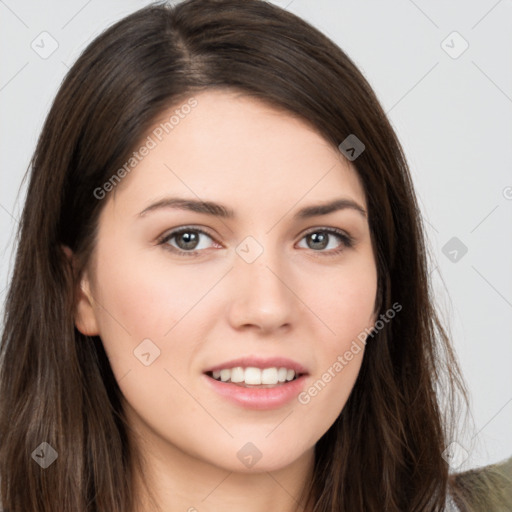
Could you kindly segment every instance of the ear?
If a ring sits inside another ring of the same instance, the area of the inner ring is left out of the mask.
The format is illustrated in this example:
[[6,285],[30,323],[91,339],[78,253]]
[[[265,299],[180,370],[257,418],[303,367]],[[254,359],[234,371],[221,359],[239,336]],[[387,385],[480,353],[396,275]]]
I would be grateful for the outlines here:
[[[95,303],[91,291],[91,286],[87,271],[84,270],[78,287],[75,305],[74,320],[75,326],[83,335],[94,336],[99,334],[98,325],[95,312]],[[76,263],[74,256],[70,248],[66,246],[62,246],[63,251],[74,267]]]

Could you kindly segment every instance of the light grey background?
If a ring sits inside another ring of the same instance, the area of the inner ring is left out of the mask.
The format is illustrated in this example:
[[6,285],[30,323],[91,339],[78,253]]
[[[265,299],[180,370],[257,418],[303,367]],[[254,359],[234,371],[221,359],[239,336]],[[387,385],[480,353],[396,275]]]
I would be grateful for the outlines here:
[[[474,427],[458,439],[459,452],[451,464],[459,470],[495,462],[512,455],[512,60],[512,0],[453,1],[399,0],[382,1],[358,0],[273,0],[275,4],[301,16],[333,39],[359,66],[375,90],[404,146],[420,201],[432,251],[432,277],[443,318],[451,323],[454,342],[471,395]],[[1,178],[0,197],[0,302],[3,306],[8,278],[12,269],[14,232],[24,199],[24,188],[17,194],[44,119],[64,75],[87,44],[111,23],[150,2],[142,0],[46,0],[0,0],[0,174]],[[59,48],[47,55],[57,43]]]

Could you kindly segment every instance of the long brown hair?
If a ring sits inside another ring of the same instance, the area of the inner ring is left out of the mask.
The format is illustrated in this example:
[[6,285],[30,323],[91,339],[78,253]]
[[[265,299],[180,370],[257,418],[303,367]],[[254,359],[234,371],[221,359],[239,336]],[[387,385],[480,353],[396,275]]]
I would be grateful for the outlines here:
[[[378,290],[375,310],[382,314],[396,302],[404,309],[368,340],[359,377],[342,413],[316,445],[314,473],[310,488],[305,489],[311,512],[443,511],[447,492],[449,467],[443,456],[454,422],[444,417],[436,390],[444,386],[449,405],[457,394],[466,397],[447,334],[438,317],[433,302],[423,224],[403,150],[371,87],[349,57],[323,34],[295,15],[261,0],[187,0],[175,6],[153,4],[126,17],[97,37],[84,51],[65,78],[48,115],[32,160],[27,194],[19,228],[16,260],[6,300],[5,322],[0,355],[0,452],[1,502],[9,512],[132,512],[137,499],[132,488],[133,475],[142,468],[142,457],[130,442],[130,428],[123,413],[121,395],[99,337],[84,336],[75,328],[73,316],[77,285],[94,247],[99,213],[106,202],[95,198],[93,190],[103,186],[124,163],[161,113],[206,87],[237,90],[306,120],[335,147],[354,134],[366,147],[353,163],[365,187],[370,228],[378,268]],[[45,441],[58,453],[56,461],[45,469],[35,462],[33,453]],[[72,268],[60,247],[69,246],[79,262]]]

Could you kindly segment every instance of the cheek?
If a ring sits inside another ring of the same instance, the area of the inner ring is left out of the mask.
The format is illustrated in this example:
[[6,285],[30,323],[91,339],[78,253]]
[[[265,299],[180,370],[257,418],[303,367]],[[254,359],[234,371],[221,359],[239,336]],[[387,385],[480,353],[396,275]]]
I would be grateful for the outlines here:
[[361,331],[372,326],[377,289],[377,279],[370,270],[367,274],[355,275],[347,276],[335,291],[331,294],[332,302],[329,307],[329,313],[334,323],[333,330],[345,338],[346,336],[353,337],[357,336]]
[[[311,435],[310,440],[313,445],[333,424],[342,412],[353,388],[359,373],[365,349],[358,345],[352,349],[333,356],[314,378],[310,379],[305,388],[297,397],[297,409],[301,412],[297,415],[302,419],[300,428]],[[350,360],[345,356],[350,353]]]
[[314,376],[310,380],[304,392],[298,398],[298,403],[308,411],[306,420],[314,430],[327,430],[341,412],[352,390],[360,370],[364,354],[366,336],[373,325],[375,300],[377,291],[377,273],[372,259],[368,257],[368,261],[361,260],[353,265],[347,265],[318,282],[315,293],[310,294],[311,308],[324,323],[315,352],[317,363]]
[[338,299],[333,301],[333,305],[329,304],[323,311],[325,322],[335,334],[324,328],[324,334],[318,338],[318,344],[315,351],[316,357],[315,371],[304,390],[298,397],[299,407],[305,411],[305,421],[312,432],[326,432],[342,411],[351,393],[361,368],[365,349],[365,339],[372,325],[371,320],[375,297],[374,288],[370,281],[367,287],[348,289],[338,295]]
[[309,286],[309,290],[315,290],[309,293],[309,303],[312,311],[324,321],[325,326],[323,338],[325,343],[324,347],[328,351],[332,350],[336,351],[343,350],[350,344],[351,340],[373,325],[374,317],[374,309],[377,291],[377,272],[372,259],[366,259],[355,260],[345,266],[325,274],[320,281],[316,281],[316,287]]
[[[97,274],[100,294],[99,302],[105,306],[98,311],[106,324],[117,323],[118,329],[121,325],[134,337],[163,337],[201,298],[211,284],[212,279],[201,269],[194,271],[176,263],[170,264],[165,257],[155,257],[155,253],[165,253],[164,249],[155,247],[143,254],[132,247],[126,247],[124,253],[134,255],[130,257],[116,257],[110,246],[105,245]],[[108,311],[100,311],[107,308],[108,304]],[[118,256],[123,251],[118,251]]]
[[[95,294],[98,304],[96,311],[101,338],[115,376],[119,379],[131,372],[130,379],[147,379],[149,375],[147,370],[151,369],[151,380],[156,371],[163,373],[168,388],[169,375],[165,374],[164,367],[180,376],[194,355],[196,348],[194,332],[199,328],[198,306],[208,291],[219,280],[219,273],[200,265],[196,267],[169,263],[164,254],[156,259],[154,253],[165,249],[155,248],[143,254],[127,244],[123,247],[120,239],[104,237],[105,241],[98,254],[97,281]],[[146,368],[143,363],[144,359],[153,363]]]
[[[178,383],[184,381],[184,376],[195,351],[194,343],[184,343],[190,336],[190,329],[183,334],[183,329],[187,329],[187,313],[204,293],[204,287],[196,281],[192,282],[178,266],[172,272],[168,265],[166,269],[154,264],[148,264],[144,257],[130,258],[112,257],[106,244],[97,270],[98,312],[100,336],[112,370],[125,399],[148,422],[154,421],[156,411],[160,411],[159,415],[170,421],[169,414],[163,409],[173,410],[194,407],[194,403],[185,396]],[[133,249],[126,248],[126,254],[136,254]]]

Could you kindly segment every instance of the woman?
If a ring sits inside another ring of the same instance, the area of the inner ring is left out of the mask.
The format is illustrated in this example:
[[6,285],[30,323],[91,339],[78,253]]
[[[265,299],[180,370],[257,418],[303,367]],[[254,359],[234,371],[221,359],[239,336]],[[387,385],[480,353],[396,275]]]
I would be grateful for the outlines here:
[[[174,7],[153,5],[126,17],[92,42],[67,75],[48,116],[33,158],[12,282],[7,297],[0,372],[1,498],[5,510],[31,512],[54,511],[233,510],[256,511],[436,511],[451,507],[447,450],[452,440],[456,393],[466,397],[451,346],[432,304],[421,217],[402,149],[372,90],[349,58],[330,40],[296,16],[260,0],[188,0]],[[443,415],[435,386],[451,404]]]

